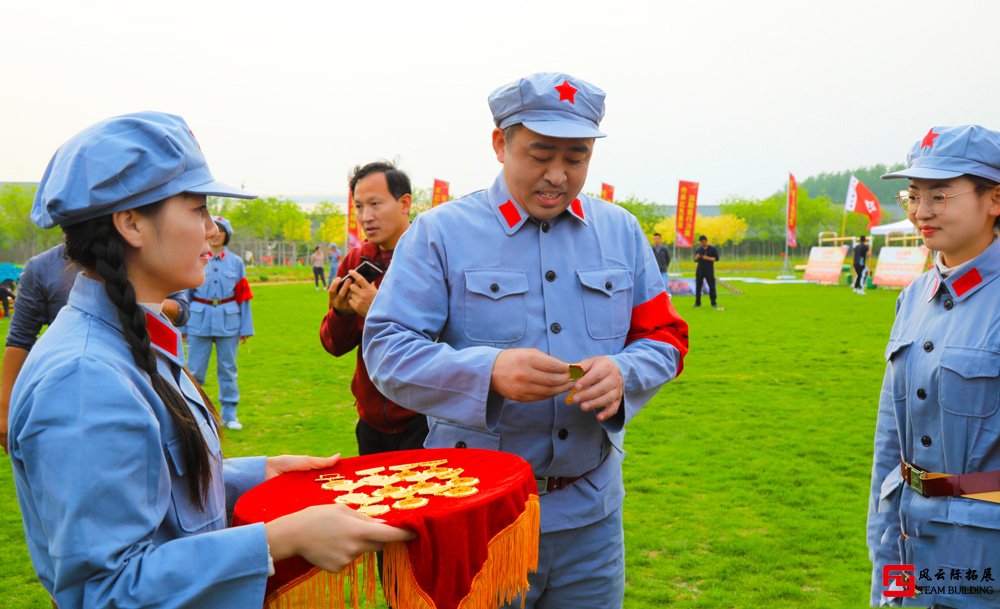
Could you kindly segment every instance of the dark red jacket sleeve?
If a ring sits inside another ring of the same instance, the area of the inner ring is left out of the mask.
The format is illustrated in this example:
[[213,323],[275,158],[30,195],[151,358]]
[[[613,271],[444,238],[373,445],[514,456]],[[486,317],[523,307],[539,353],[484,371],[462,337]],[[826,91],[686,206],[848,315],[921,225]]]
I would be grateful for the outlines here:
[[[343,316],[339,315],[331,308],[321,322],[320,333],[320,338],[325,350],[335,356],[340,356],[349,352],[361,343],[364,319],[357,315]],[[343,257],[338,267],[337,278],[345,277],[349,270],[356,267],[361,257],[360,249],[355,248]]]

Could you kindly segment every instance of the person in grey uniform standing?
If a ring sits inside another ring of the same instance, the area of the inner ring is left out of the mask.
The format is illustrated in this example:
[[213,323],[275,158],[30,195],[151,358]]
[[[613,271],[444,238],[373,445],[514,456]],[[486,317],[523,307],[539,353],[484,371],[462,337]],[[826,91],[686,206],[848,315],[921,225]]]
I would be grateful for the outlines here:
[[[531,464],[537,480],[542,515],[538,571],[530,575],[525,608],[607,609],[622,606],[625,582],[622,513],[625,426],[666,383],[680,374],[688,344],[687,325],[672,308],[647,239],[634,216],[625,210],[581,193],[604,111],[604,91],[568,74],[538,73],[499,87],[488,98],[496,126],[492,135],[494,151],[504,170],[490,187],[419,215],[399,243],[381,289],[392,297],[376,297],[367,315],[363,338],[364,359],[373,383],[385,396],[404,407],[429,415],[428,447],[468,447],[501,450],[521,456]],[[569,364],[578,364],[583,376],[571,381]]]

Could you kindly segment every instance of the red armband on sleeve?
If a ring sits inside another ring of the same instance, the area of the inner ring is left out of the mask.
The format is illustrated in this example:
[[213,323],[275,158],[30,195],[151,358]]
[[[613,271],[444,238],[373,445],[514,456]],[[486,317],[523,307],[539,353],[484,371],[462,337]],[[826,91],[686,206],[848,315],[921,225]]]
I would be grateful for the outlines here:
[[254,297],[246,277],[244,277],[239,280],[234,289],[234,295],[237,303],[242,303],[250,300]]
[[688,350],[688,324],[679,316],[665,292],[660,292],[657,296],[648,301],[637,306],[632,309],[630,328],[626,340],[627,345],[639,339],[647,339],[670,344],[677,348],[680,353],[677,373],[678,377],[683,368],[683,360]]

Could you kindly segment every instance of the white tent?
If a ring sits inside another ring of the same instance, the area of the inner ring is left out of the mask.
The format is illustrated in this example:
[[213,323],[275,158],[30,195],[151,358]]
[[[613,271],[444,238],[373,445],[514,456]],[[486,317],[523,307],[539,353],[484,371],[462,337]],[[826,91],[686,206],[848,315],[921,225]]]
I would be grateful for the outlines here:
[[916,234],[916,230],[913,224],[907,219],[905,219],[894,223],[873,227],[869,232],[873,235],[886,235],[892,233]]

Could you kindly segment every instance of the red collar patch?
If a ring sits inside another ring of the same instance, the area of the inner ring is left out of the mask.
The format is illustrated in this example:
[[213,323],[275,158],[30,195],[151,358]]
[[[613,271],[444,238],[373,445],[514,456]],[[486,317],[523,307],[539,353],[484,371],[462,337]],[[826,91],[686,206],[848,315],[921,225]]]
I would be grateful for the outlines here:
[[179,357],[178,348],[177,331],[171,326],[156,316],[147,311],[146,314],[146,325],[150,338],[151,343],[163,351],[176,357]]
[[[219,259],[224,259],[225,257],[225,251],[223,251],[218,255]],[[209,251],[208,254],[209,259],[211,259],[215,257],[214,252]]]
[[512,228],[518,224],[522,219],[519,211],[515,205],[508,199],[505,203],[498,207],[509,227]]
[[957,297],[961,297],[970,290],[982,283],[982,277],[976,268],[972,268],[961,277],[954,281],[951,285]]
[[581,220],[585,219],[583,210],[582,205],[578,197],[572,201],[570,207],[571,213],[577,217]]
[[578,91],[578,89],[569,84],[567,80],[564,79],[564,83],[558,86],[554,87],[559,93],[559,101],[569,101],[570,103],[575,105],[575,95]]

